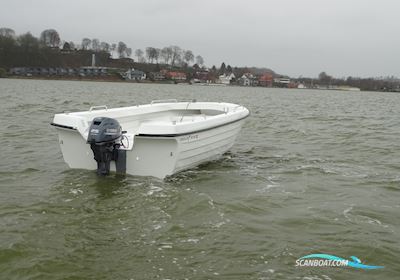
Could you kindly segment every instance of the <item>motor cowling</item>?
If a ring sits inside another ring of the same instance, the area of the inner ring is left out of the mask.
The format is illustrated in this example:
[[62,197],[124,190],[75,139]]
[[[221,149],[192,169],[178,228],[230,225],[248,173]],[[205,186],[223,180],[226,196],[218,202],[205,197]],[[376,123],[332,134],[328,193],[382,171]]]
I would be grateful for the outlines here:
[[89,131],[87,142],[90,146],[93,152],[95,161],[97,162],[97,175],[108,175],[110,171],[110,162],[115,160],[117,173],[125,173],[126,169],[126,150],[120,150],[121,145],[122,129],[118,121],[114,119],[105,117],[95,117],[92,122]]

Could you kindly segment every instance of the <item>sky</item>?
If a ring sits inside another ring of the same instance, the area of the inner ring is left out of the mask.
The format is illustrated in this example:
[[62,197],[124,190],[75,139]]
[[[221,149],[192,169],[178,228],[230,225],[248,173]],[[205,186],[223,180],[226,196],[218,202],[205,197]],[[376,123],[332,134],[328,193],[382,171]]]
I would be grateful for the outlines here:
[[196,1],[192,0],[114,0],[110,1],[100,0],[0,0],[0,27],[10,27],[18,34],[29,32],[38,37],[43,30],[52,28],[58,31],[62,40],[80,43],[83,37],[94,38],[111,43],[124,42],[133,49],[177,45],[203,57],[207,66],[215,65],[219,67],[223,62],[232,66],[265,67],[292,77],[316,77],[323,71],[338,78],[350,76],[359,77],[400,76],[400,0],[250,0],[245,1],[209,0]]

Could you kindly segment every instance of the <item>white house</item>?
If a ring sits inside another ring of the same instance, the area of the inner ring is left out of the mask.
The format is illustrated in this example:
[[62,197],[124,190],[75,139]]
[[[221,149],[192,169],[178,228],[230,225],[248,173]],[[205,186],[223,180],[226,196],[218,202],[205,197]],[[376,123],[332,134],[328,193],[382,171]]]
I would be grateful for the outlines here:
[[249,73],[244,73],[240,79],[239,77],[239,84],[243,86],[253,86],[254,84],[255,76],[253,74]]
[[235,79],[235,75],[232,73],[228,74],[229,75],[224,74],[219,76],[219,82],[222,84],[229,85],[231,83],[232,79]]
[[137,70],[133,69],[130,69],[124,73],[123,72],[123,77],[127,80],[144,80],[146,79],[146,75],[143,71]]

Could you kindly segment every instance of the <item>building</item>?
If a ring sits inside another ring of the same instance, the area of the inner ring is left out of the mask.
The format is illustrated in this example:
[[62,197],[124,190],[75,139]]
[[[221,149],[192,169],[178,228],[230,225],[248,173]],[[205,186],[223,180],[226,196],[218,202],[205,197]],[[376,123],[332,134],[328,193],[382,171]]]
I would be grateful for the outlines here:
[[149,75],[150,79],[154,81],[162,81],[166,79],[166,77],[165,73],[161,72],[150,72]]
[[291,84],[290,78],[282,77],[278,77],[280,78],[275,78],[274,81],[274,86],[279,87],[287,87],[285,88],[289,87],[289,84]]
[[231,82],[235,79],[235,75],[232,73],[228,74],[224,74],[219,76],[219,80],[218,83],[227,85],[231,84]]
[[197,71],[194,75],[192,83],[201,83],[203,84],[208,83],[212,83],[214,79],[211,73],[207,70],[200,70],[202,71]]
[[258,80],[253,74],[249,73],[245,73],[238,79],[239,85],[244,86],[254,86],[258,85]]
[[185,73],[176,71],[170,71],[166,73],[166,77],[176,82],[182,82],[186,81],[187,78]]
[[132,68],[125,72],[124,72],[121,74],[124,79],[128,80],[132,80],[139,81],[144,80],[146,79],[146,75],[143,71],[137,70],[136,70],[133,68]]
[[269,73],[265,73],[267,74],[263,74],[259,79],[259,86],[266,87],[272,87],[274,79],[273,80],[273,75]]

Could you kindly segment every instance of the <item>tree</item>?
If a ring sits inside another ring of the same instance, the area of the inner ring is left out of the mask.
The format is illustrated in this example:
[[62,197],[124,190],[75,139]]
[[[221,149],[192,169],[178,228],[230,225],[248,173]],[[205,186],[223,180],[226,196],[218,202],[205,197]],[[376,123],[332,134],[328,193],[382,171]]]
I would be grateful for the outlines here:
[[69,43],[67,42],[66,41],[63,45],[63,48],[62,49],[66,51],[72,50],[71,49],[71,47]]
[[319,77],[320,83],[328,85],[329,83],[330,85],[330,83],[332,79],[333,78],[325,73],[327,72],[321,72],[319,75]]
[[1,68],[0,69],[0,78],[4,78],[7,77],[7,71],[5,69]]
[[140,49],[136,49],[135,52],[135,56],[137,57],[137,61],[140,62],[143,57],[144,52],[142,52],[144,51]]
[[124,42],[120,41],[118,44],[117,49],[118,55],[119,53],[119,58],[124,58],[126,56],[126,52],[127,46]]
[[88,38],[83,38],[82,41],[82,49],[85,50],[89,50],[89,48],[91,44],[91,40]]
[[58,47],[60,44],[60,37],[57,31],[53,29],[46,29],[41,33],[40,40],[42,44],[48,47]]
[[188,65],[189,63],[194,61],[194,55],[192,51],[191,50],[187,50],[185,51],[184,52],[184,60],[185,60]]
[[147,48],[145,50],[147,59],[149,62],[150,64],[152,61],[152,51],[151,49],[153,48],[149,47],[145,47]]
[[96,52],[100,51],[100,43],[99,39],[92,39],[92,50],[94,50]]
[[0,28],[0,36],[5,37],[11,38],[15,38],[15,31],[13,29],[4,27],[2,28]]
[[158,63],[161,52],[161,49],[157,48],[155,48],[154,51],[154,57],[156,61],[157,65]]
[[112,43],[110,47],[110,52],[112,56],[113,52],[115,52],[117,47],[118,46],[114,43]]
[[225,74],[226,68],[226,66],[224,62],[223,62],[220,67],[219,72],[220,75]]
[[70,41],[69,43],[70,47],[71,50],[75,50],[75,46],[74,42]]
[[232,73],[233,71],[231,66],[229,64],[226,69],[227,73]]
[[170,47],[172,51],[171,60],[171,64],[173,67],[176,63],[181,61],[182,50],[181,49],[179,46],[172,46]]
[[202,66],[204,64],[204,60],[202,56],[198,55],[196,57],[196,64],[199,64],[197,65]]
[[100,45],[100,50],[106,52],[110,52],[110,44],[106,42],[101,42]]
[[125,53],[127,57],[130,57],[132,53],[132,49],[130,48],[126,48]]
[[24,52],[31,52],[39,49],[39,44],[40,46],[39,40],[35,37],[29,32],[28,33],[21,35],[17,38],[17,41],[19,45]]
[[152,47],[147,47],[146,50],[146,55],[148,59],[149,62],[152,63],[153,63],[155,59],[158,63],[158,59],[160,54],[160,50]]
[[171,58],[172,58],[172,54],[173,52],[171,47],[165,47],[161,50],[160,54],[162,58],[163,58],[165,63],[168,64]]

